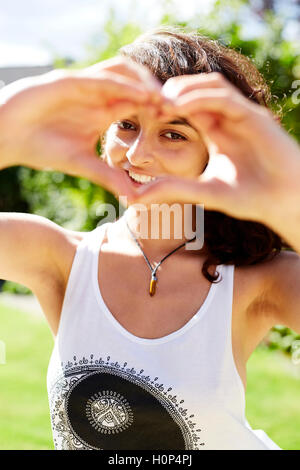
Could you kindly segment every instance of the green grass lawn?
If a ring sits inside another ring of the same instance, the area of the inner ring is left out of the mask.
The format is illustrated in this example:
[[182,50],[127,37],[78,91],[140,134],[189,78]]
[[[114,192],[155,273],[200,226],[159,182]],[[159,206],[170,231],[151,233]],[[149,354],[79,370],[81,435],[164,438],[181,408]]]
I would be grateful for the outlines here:
[[253,429],[263,429],[282,449],[289,450],[300,450],[300,365],[293,365],[290,357],[285,355],[279,350],[272,351],[259,347],[250,358],[247,365],[248,375],[247,373],[248,381],[246,397],[246,415],[249,422]]
[[51,429],[46,384],[46,378],[47,368],[53,345],[53,337],[44,319],[37,316],[24,313],[10,307],[3,308],[0,303],[0,339],[6,343],[6,365],[0,365],[0,449],[53,449]]
[[[0,339],[6,343],[6,365],[0,365],[0,449],[53,449],[46,385],[46,372],[53,345],[53,339],[44,319],[0,304]],[[290,359],[284,361],[277,351],[272,352],[260,348],[256,350],[248,362],[248,383],[246,399],[247,404],[246,411],[247,418],[253,429],[262,429],[283,449],[300,449],[300,375],[293,374],[289,369]]]

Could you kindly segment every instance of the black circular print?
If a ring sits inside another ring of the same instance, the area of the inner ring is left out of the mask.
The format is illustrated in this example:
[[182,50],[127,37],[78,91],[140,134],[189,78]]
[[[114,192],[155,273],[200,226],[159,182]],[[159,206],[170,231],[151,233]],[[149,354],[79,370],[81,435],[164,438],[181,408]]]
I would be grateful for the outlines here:
[[95,394],[88,400],[86,408],[86,413],[91,424],[100,432],[109,434],[118,432],[127,428],[132,422],[132,412],[127,400],[123,398],[119,393],[107,391],[100,392]]
[[204,444],[199,442],[199,435],[200,429],[195,429],[195,424],[191,419],[194,415],[188,416],[187,410],[182,407],[183,400],[179,401],[177,397],[170,394],[172,387],[167,388],[157,382],[158,376],[154,380],[147,376],[143,375],[143,369],[138,373],[132,368],[126,368],[127,362],[122,367],[117,363],[111,363],[101,360],[81,366],[77,363],[76,367],[70,367],[56,383],[52,390],[52,404],[51,415],[53,428],[61,435],[61,448],[66,448],[108,450],[172,450],[197,449]]

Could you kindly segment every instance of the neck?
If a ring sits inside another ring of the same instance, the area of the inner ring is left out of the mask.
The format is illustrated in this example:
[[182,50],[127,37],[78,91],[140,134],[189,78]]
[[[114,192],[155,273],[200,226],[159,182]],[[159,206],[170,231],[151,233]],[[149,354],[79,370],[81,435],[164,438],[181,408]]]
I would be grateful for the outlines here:
[[140,209],[131,205],[119,220],[122,239],[135,246],[138,254],[142,254],[140,250],[127,227],[126,221],[145,254],[153,260],[159,260],[164,256],[182,244],[192,239],[196,236],[196,240],[186,244],[194,249],[187,249],[183,246],[175,254],[186,257],[202,251],[201,239],[202,230],[200,208],[195,205],[183,204],[176,203],[172,207],[167,204],[160,206],[160,210],[155,208],[149,209]]

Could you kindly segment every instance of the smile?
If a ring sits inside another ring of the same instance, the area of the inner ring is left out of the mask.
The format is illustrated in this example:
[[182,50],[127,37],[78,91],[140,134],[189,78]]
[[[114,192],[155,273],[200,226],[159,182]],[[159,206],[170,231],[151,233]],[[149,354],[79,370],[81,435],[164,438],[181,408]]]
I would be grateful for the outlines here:
[[130,177],[132,180],[141,184],[145,184],[151,181],[156,179],[156,177],[151,176],[147,175],[143,175],[134,173],[133,172],[129,170],[128,173]]

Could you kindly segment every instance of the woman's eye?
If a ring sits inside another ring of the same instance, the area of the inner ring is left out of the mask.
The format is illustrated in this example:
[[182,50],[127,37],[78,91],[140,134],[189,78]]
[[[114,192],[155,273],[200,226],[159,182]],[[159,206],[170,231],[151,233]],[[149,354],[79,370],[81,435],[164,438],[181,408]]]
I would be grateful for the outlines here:
[[130,126],[134,126],[132,124],[126,121],[119,121],[118,120],[117,125],[119,128],[127,130],[130,129]]
[[185,137],[175,132],[174,132],[168,131],[170,132],[165,133],[165,135],[170,134],[168,135],[175,136],[175,138],[172,137],[171,140],[188,140]]
[[[127,121],[117,121],[117,127],[122,130],[135,130],[135,126],[129,122]],[[167,136],[169,134],[172,137],[167,137],[169,141],[170,140],[187,140],[185,137],[180,134],[175,132],[170,131],[163,134]]]

